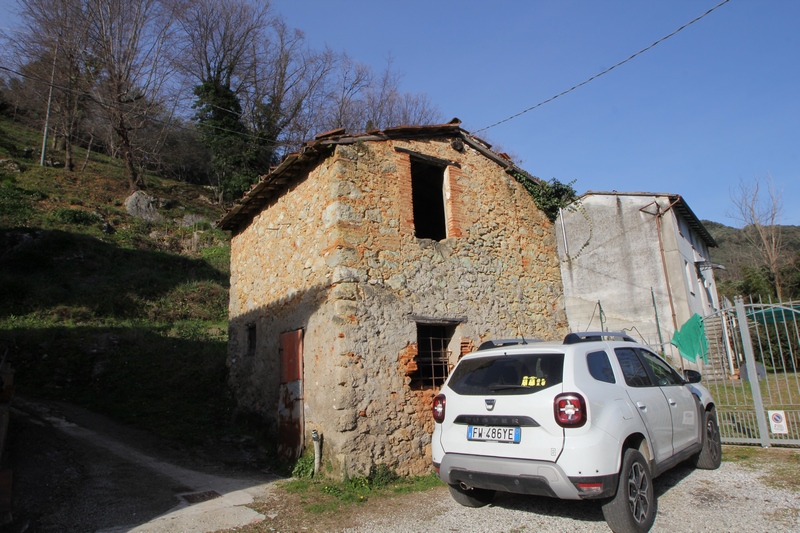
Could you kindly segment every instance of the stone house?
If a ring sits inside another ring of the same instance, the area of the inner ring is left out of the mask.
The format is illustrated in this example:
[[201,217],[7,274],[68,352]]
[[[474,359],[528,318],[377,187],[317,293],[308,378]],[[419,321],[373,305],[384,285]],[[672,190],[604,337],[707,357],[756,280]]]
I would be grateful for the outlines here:
[[401,474],[426,474],[430,469],[431,401],[458,358],[486,339],[525,336],[529,338],[558,338],[567,333],[553,227],[518,180],[534,179],[478,138],[470,135],[455,120],[445,125],[401,127],[350,136],[342,129],[317,136],[263,177],[217,224],[232,232],[228,376],[241,410],[260,415],[275,436],[280,454],[290,460],[300,455],[315,431],[322,439],[322,464],[331,475],[362,475],[374,464],[385,464]]
[[556,222],[558,249],[564,289],[565,307],[571,331],[601,330],[625,330],[639,340],[655,347],[659,346],[679,364],[677,352],[669,345],[674,333],[695,314],[705,317],[719,310],[719,302],[708,248],[716,246],[716,242],[680,195],[667,193],[623,192],[595,192],[589,191],[561,212]]

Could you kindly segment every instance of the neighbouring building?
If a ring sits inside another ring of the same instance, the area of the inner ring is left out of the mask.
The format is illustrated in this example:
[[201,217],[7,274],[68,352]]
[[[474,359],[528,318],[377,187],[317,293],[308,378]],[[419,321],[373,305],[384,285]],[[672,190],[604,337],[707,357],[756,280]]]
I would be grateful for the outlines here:
[[593,192],[589,191],[561,212],[556,222],[558,250],[563,282],[566,311],[571,331],[604,330],[623,330],[652,346],[660,345],[665,353],[674,356],[673,362],[679,362],[677,352],[669,345],[674,333],[695,314],[704,317],[712,314],[720,307],[708,249],[716,246],[716,242],[680,195],[666,193],[622,192]]
[[518,180],[535,179],[460,127],[457,120],[444,125],[401,127],[350,136],[342,129],[317,136],[258,182],[217,224],[232,232],[229,355],[229,379],[241,409],[261,416],[277,439],[279,452],[288,460],[298,456],[316,432],[322,438],[322,464],[333,475],[362,475],[374,464],[385,464],[401,474],[421,474],[430,471],[431,404],[434,396],[458,358],[486,339],[516,337],[557,339],[567,332],[554,229]]

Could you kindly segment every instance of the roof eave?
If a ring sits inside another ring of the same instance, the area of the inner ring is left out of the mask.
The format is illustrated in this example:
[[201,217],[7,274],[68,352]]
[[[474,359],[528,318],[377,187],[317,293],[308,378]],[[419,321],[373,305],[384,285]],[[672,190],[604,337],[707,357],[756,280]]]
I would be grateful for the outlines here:
[[516,174],[533,181],[541,181],[517,166],[509,158],[489,150],[492,146],[462,129],[457,118],[447,124],[420,126],[400,126],[359,134],[349,134],[342,128],[322,133],[304,144],[299,151],[287,155],[275,169],[263,176],[217,221],[216,226],[221,229],[236,232],[252,219],[274,195],[312,163],[331,152],[336,145],[354,144],[359,142],[380,141],[399,139],[411,140],[425,138],[456,137],[486,157],[494,161],[510,174]]

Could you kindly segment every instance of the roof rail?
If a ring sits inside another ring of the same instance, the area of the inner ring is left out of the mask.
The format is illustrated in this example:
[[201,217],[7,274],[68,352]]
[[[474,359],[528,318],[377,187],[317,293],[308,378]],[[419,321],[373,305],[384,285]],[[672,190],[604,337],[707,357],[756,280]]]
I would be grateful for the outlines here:
[[563,344],[574,344],[582,342],[588,342],[605,340],[603,338],[611,338],[611,340],[620,340],[630,342],[637,342],[633,338],[623,332],[598,331],[592,332],[571,333],[567,334],[564,339]]
[[538,339],[512,338],[514,339],[501,339],[487,340],[480,344],[476,351],[479,351],[498,347],[518,345],[522,345],[527,344],[533,342],[542,342]]

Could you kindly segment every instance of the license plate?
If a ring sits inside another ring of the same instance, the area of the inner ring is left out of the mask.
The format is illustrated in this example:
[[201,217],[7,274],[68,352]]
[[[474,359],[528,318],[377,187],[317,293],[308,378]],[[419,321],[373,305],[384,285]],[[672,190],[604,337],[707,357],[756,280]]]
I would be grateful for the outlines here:
[[468,426],[467,438],[471,441],[490,441],[510,443],[520,443],[521,431],[519,427],[489,426]]

